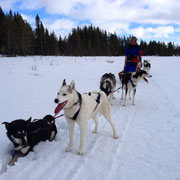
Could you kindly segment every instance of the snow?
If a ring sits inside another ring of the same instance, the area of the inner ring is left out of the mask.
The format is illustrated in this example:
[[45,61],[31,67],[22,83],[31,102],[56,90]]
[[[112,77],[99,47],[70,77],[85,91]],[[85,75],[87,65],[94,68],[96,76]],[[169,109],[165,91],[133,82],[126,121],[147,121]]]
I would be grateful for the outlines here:
[[[109,124],[103,117],[99,117],[99,130],[98,134],[93,134],[94,123],[91,119],[88,123],[85,154],[80,156],[75,153],[78,149],[80,134],[78,125],[75,126],[74,147],[72,152],[65,152],[68,142],[68,126],[63,116],[55,121],[58,129],[58,134],[53,142],[41,142],[25,157],[18,159],[14,166],[10,167],[7,165],[11,158],[12,145],[6,135],[6,131],[4,125],[0,124],[0,175],[0,180],[44,180],[55,180],[59,179],[64,180],[92,180],[106,179],[119,180],[180,180],[180,116],[180,57],[143,57],[143,59],[151,59],[151,63],[152,67],[151,71],[152,76],[148,84],[144,81],[139,82],[135,101],[136,105],[134,107],[129,99],[125,108],[121,99],[121,93],[115,93],[116,98],[113,102],[112,107],[112,118],[116,126],[119,137],[117,140],[112,138],[112,130]],[[1,84],[0,93],[0,123],[4,122],[5,121],[10,122],[16,119],[41,118],[48,114],[53,114],[56,105],[54,100],[64,78],[69,83],[73,80],[75,80],[77,90],[81,93],[88,92],[99,89],[99,82],[102,75],[110,72],[115,74],[117,79],[117,87],[120,87],[120,82],[116,74],[123,69],[124,57],[48,57],[35,56],[33,57],[26,57],[6,58],[0,57],[0,80]]]

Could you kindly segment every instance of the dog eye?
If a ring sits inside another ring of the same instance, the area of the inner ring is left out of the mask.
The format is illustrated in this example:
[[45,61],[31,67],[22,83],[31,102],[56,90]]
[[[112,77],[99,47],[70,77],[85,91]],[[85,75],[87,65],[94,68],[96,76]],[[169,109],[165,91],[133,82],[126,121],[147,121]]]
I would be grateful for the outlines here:
[[68,95],[64,93],[63,96],[64,96]]

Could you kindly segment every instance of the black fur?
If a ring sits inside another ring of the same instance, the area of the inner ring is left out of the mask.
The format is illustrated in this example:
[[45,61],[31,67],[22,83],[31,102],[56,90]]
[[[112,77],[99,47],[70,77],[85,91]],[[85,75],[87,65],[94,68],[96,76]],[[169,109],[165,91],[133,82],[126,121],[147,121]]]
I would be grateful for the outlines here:
[[[33,147],[41,141],[45,141],[47,140],[52,141],[55,137],[57,133],[57,129],[55,123],[55,118],[49,114],[42,119],[38,119],[33,121],[31,121],[31,117],[28,121],[21,119],[15,120],[10,123],[6,122],[2,123],[5,124],[7,131],[7,135],[10,140],[13,144],[15,153],[13,158],[19,154],[20,156],[24,156],[28,154],[29,152],[33,150]],[[11,165],[15,164],[14,163],[10,164]]]
[[122,86],[124,86],[124,84],[127,88],[127,83],[128,85],[129,81],[134,88],[135,86],[133,82],[132,77],[137,79],[138,77],[142,77],[143,74],[146,74],[147,76],[147,72],[143,70],[140,69],[140,67],[134,75],[131,75],[133,74],[126,72],[128,73],[123,74],[122,81]]
[[[110,82],[108,81],[103,81],[100,85],[100,90],[104,91],[107,96],[112,92],[112,86]],[[104,89],[104,86],[106,83],[106,87]]]
[[147,72],[143,70],[139,69],[138,70],[135,75],[132,76],[135,78],[141,77],[143,74],[147,74]]
[[128,82],[131,81],[131,73],[125,73],[124,75],[123,73],[122,82],[123,87],[124,85],[127,86]]
[[150,69],[151,68],[151,64],[146,60],[144,60],[144,66],[145,68],[149,68]]

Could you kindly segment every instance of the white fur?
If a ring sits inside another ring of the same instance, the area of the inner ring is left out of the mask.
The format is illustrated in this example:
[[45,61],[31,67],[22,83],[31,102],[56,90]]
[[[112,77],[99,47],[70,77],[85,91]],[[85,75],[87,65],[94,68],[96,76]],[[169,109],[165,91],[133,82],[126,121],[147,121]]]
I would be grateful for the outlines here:
[[[87,121],[91,118],[94,120],[95,124],[95,128],[93,132],[93,133],[97,133],[98,131],[98,122],[97,115],[99,111],[109,122],[113,130],[113,138],[118,138],[117,134],[116,129],[112,120],[111,115],[111,109],[110,104],[105,93],[101,91],[97,92],[93,92],[91,96],[87,94],[83,94],[81,95],[82,99],[82,102],[79,114],[78,115],[76,120],[71,119],[78,110],[80,106],[80,104],[74,104],[79,101],[78,100],[78,95],[76,90],[74,81],[73,80],[69,86],[66,85],[65,81],[64,81],[58,93],[57,100],[58,98],[60,104],[65,101],[68,101],[66,105],[64,107],[64,111],[65,117],[69,127],[69,144],[67,148],[66,147],[66,152],[68,152],[72,150],[73,146],[74,124],[75,122],[79,125],[80,129],[80,145],[79,149],[78,154],[83,154],[85,149],[85,141],[86,131]],[[97,106],[97,104],[96,99],[98,95],[99,92],[100,94],[100,102]],[[95,110],[96,104],[97,108]]]
[[16,138],[12,135],[11,134],[11,138],[14,143],[21,145],[22,143],[22,139],[18,138]]
[[25,154],[29,151],[30,147],[29,145],[25,147],[20,150],[22,153],[23,154]]

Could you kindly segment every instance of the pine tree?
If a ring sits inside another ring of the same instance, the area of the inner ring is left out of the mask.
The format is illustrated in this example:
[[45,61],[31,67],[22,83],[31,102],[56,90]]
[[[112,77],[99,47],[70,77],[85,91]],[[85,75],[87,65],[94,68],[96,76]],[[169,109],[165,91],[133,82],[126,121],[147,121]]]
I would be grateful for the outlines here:
[[5,22],[6,20],[5,19],[6,17],[3,11],[2,10],[1,6],[0,8],[0,28],[1,26],[0,31],[0,54],[3,54],[3,56],[6,52],[5,41],[5,31],[6,33]]

